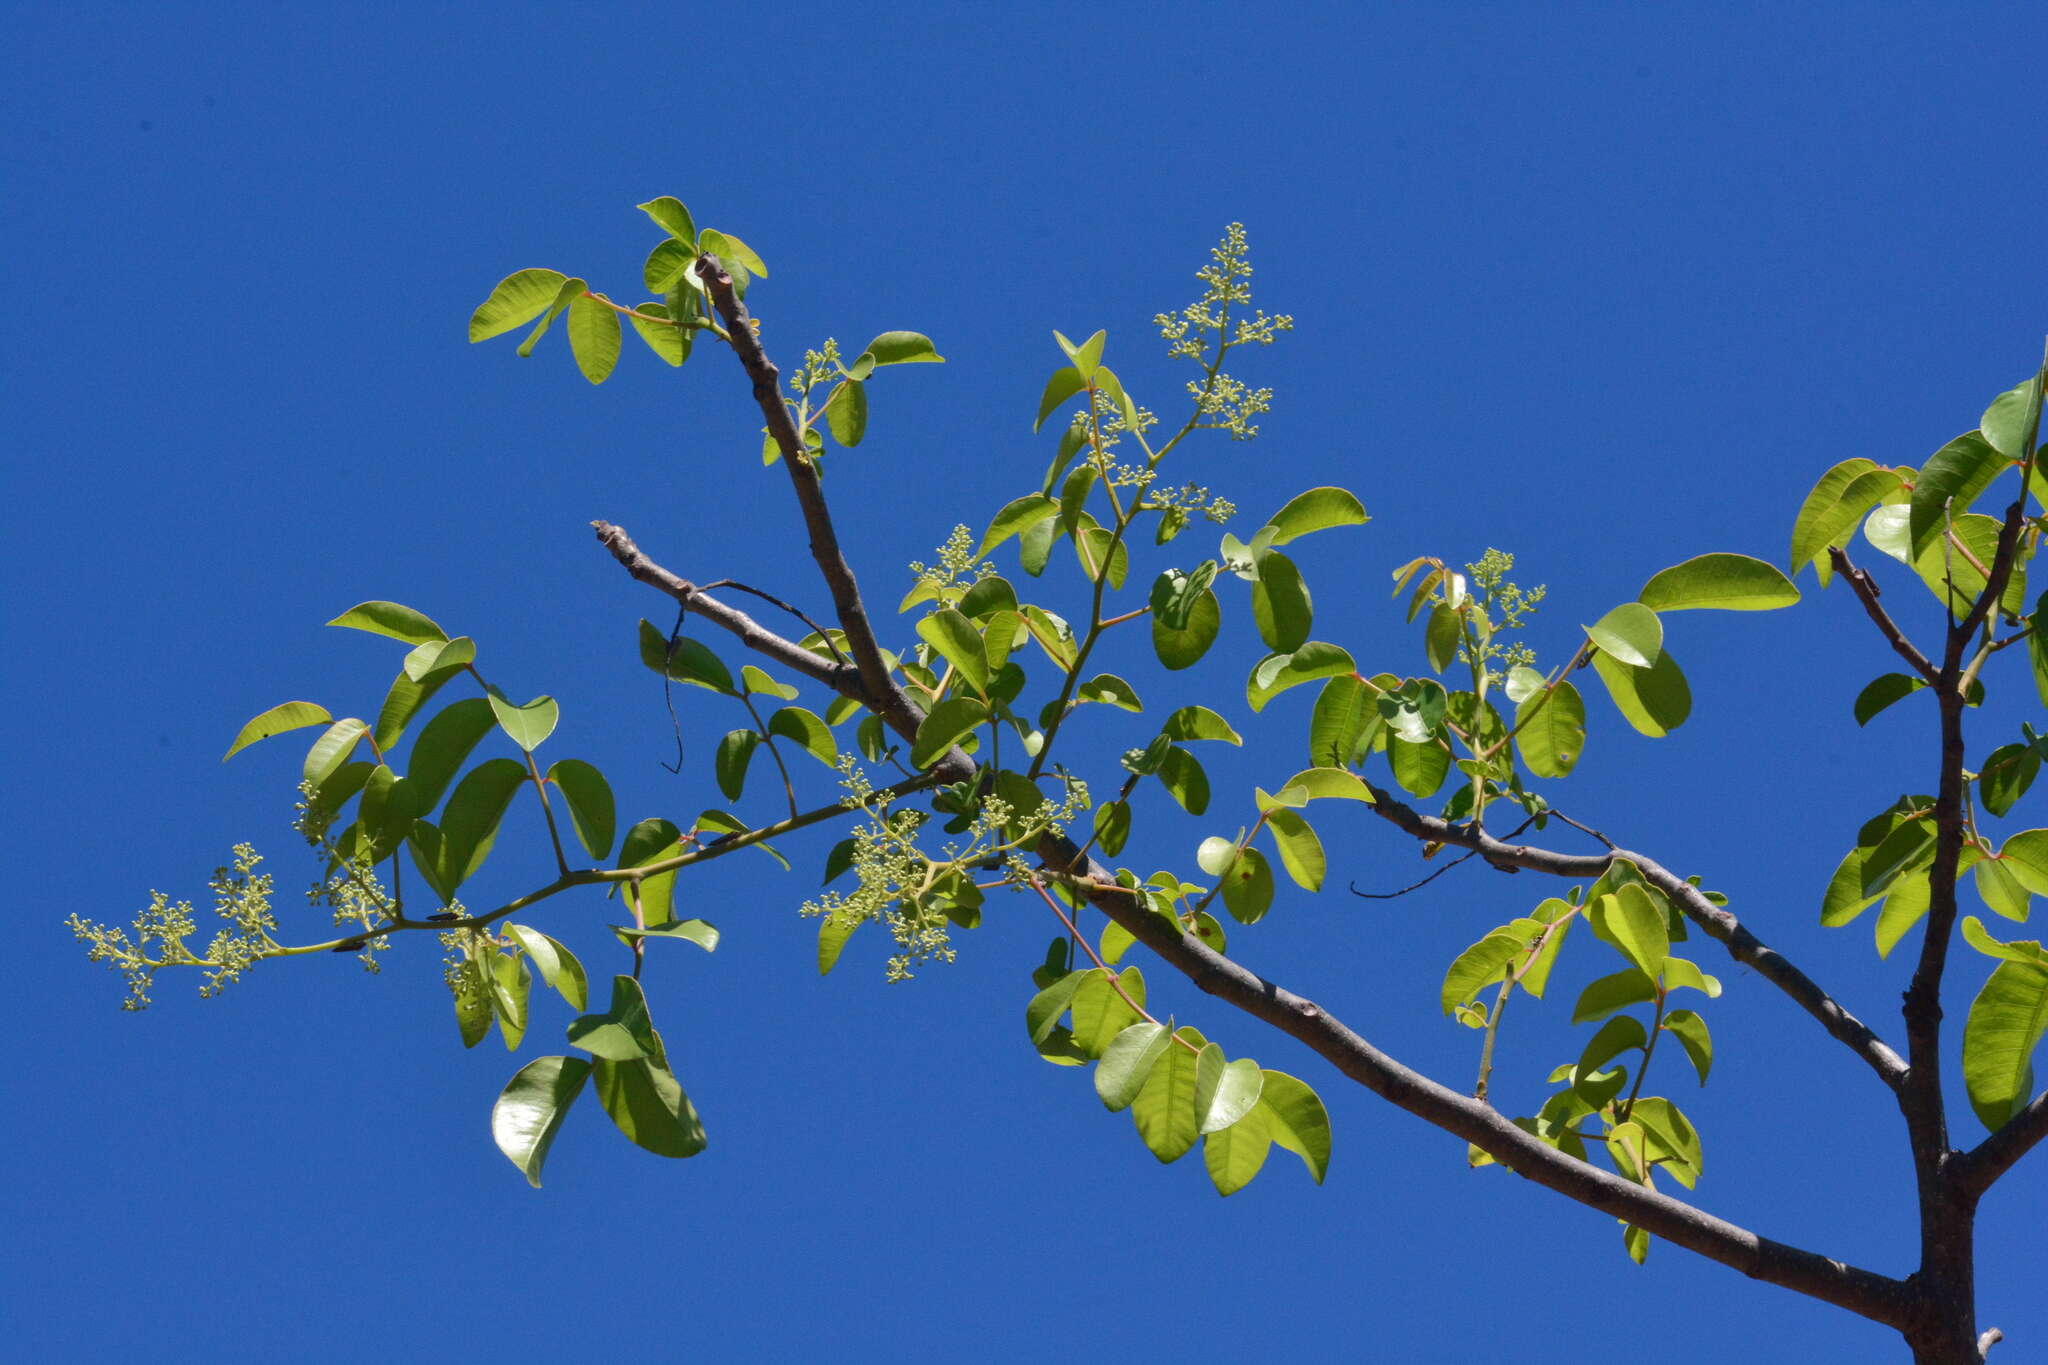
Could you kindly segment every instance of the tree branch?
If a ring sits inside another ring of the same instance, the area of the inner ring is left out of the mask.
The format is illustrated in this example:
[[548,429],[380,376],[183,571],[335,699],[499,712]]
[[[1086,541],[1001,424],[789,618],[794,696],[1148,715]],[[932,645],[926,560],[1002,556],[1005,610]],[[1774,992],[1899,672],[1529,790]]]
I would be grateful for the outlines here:
[[1932,685],[1938,682],[1939,673],[1924,654],[1908,640],[1879,602],[1879,590],[1867,572],[1853,565],[1842,547],[1829,547],[1829,555],[1832,566],[1849,583],[1870,618],[1891,646],[1925,682]]
[[2044,1091],[2004,1125],[1971,1150],[1953,1161],[1951,1175],[1958,1187],[1970,1195],[1980,1195],[2048,1135],[2048,1091]]
[[1114,887],[1111,874],[1065,839],[1049,835],[1037,846],[1039,855],[1053,870],[1083,872],[1088,899],[1206,992],[1302,1041],[1350,1078],[1399,1107],[1475,1145],[1526,1178],[1748,1275],[1820,1299],[1894,1328],[1903,1328],[1914,1310],[1914,1296],[1903,1282],[1761,1236],[1657,1191],[1633,1183],[1555,1149],[1514,1124],[1489,1105],[1452,1090],[1395,1061],[1312,1002],[1259,977],[1212,950],[1149,909],[1137,893]]
[[729,341],[751,382],[755,400],[781,453],[809,534],[811,554],[825,581],[859,674],[867,703],[900,731],[907,720],[912,735],[922,715],[891,677],[860,596],[856,579],[841,549],[826,504],[820,477],[779,388],[779,371],[763,351],[744,303],[738,298],[730,276],[711,253],[699,255],[694,267],[727,329]]
[[678,602],[683,608],[728,631],[749,648],[844,695],[863,701],[867,698],[852,668],[834,663],[765,628],[747,614],[710,597],[689,580],[683,579],[649,559],[622,527],[600,520],[591,523],[598,539],[632,577],[657,589]]
[[1497,840],[1481,829],[1420,814],[1372,784],[1375,813],[1417,839],[1473,849],[1490,864],[1505,871],[1525,869],[1565,878],[1596,878],[1617,858],[1636,864],[1646,880],[1674,900],[1690,920],[1723,944],[1734,959],[1769,980],[1867,1064],[1896,1094],[1904,1082],[1908,1066],[1889,1045],[1783,956],[1763,943],[1726,909],[1714,905],[1699,889],[1645,855],[1621,848],[1592,855],[1571,855]]

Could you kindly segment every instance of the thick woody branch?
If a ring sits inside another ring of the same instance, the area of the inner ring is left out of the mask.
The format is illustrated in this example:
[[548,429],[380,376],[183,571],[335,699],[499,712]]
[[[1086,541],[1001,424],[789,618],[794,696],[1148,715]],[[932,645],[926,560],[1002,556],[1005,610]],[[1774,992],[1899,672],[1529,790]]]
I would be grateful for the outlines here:
[[1573,855],[1497,840],[1482,829],[1420,814],[1375,786],[1375,813],[1417,839],[1472,849],[1496,868],[1537,871],[1564,878],[1596,878],[1616,859],[1630,861],[1693,922],[1724,945],[1734,959],[1769,980],[1867,1064],[1896,1094],[1908,1074],[1906,1062],[1870,1029],[1782,955],[1762,942],[1726,909],[1715,905],[1697,888],[1644,854],[1621,848],[1590,855]]
[[1128,891],[1114,887],[1110,873],[1063,838],[1048,836],[1036,850],[1050,868],[1085,877],[1087,898],[1204,991],[1302,1041],[1346,1075],[1397,1106],[1481,1148],[1501,1164],[1539,1184],[1755,1278],[1800,1292],[1893,1327],[1902,1327],[1913,1310],[1913,1295],[1900,1281],[1767,1238],[1561,1152],[1519,1128],[1490,1105],[1443,1086],[1387,1056],[1313,1002],[1263,979],[1176,928]]
[[842,551],[825,500],[821,480],[779,387],[780,373],[760,345],[751,319],[729,276],[713,255],[700,254],[694,267],[727,329],[730,343],[752,384],[752,393],[789,474],[809,536],[811,553],[825,581],[865,692],[865,700],[898,730],[906,720],[913,731],[921,715],[890,676],[850,567]]
[[2024,1156],[2048,1136],[2048,1091],[2044,1091],[2004,1125],[1969,1152],[1955,1159],[1950,1172],[1959,1189],[1972,1196],[1980,1195]]
[[1890,645],[1928,685],[1936,684],[1939,679],[1938,671],[1922,652],[1910,642],[1879,602],[1879,590],[1867,572],[1853,565],[1843,548],[1830,546],[1829,555],[1832,566],[1849,584],[1872,621]]
[[735,636],[747,647],[838,692],[860,700],[865,699],[858,678],[848,666],[836,664],[767,629],[744,612],[723,603],[691,583],[649,559],[622,527],[600,520],[591,523],[598,539],[632,577],[670,596],[686,610],[709,621]]

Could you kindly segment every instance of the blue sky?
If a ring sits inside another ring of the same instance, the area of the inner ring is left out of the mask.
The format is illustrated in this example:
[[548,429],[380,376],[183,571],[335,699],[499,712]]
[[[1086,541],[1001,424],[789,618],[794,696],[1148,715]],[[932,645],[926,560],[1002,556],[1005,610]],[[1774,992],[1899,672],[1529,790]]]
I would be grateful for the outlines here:
[[[495,1041],[461,1051],[431,945],[402,941],[377,979],[336,958],[271,964],[215,1002],[168,978],[139,1018],[61,929],[66,913],[125,920],[154,888],[193,898],[236,840],[265,849],[286,895],[309,874],[287,827],[297,745],[216,761],[245,717],[291,696],[358,713],[380,698],[396,649],[319,623],[363,598],[403,599],[479,642],[493,676],[563,703],[555,750],[604,767],[629,818],[712,806],[711,743],[740,719],[691,694],[686,771],[667,775],[668,719],[632,644],[636,619],[666,613],[592,544],[585,522],[612,518],[679,574],[738,578],[821,606],[782,476],[758,465],[757,424],[731,356],[707,350],[677,377],[637,348],[594,390],[552,337],[534,361],[463,341],[466,316],[502,274],[546,264],[631,295],[651,234],[633,203],[666,193],[757,247],[774,271],[752,297],[774,356],[900,327],[930,333],[950,363],[884,376],[866,444],[830,468],[834,505],[872,602],[890,603],[949,530],[1036,486],[1052,441],[1028,430],[1058,329],[1109,332],[1108,360],[1161,412],[1180,386],[1147,320],[1180,304],[1224,223],[1248,225],[1261,301],[1297,330],[1242,371],[1277,394],[1257,445],[1194,448],[1185,471],[1258,517],[1305,486],[1350,486],[1375,520],[1305,546],[1318,629],[1373,670],[1419,671],[1422,652],[1381,586],[1401,561],[1509,548],[1552,595],[1531,636],[1551,658],[1659,567],[1710,549],[1782,558],[1793,510],[1820,471],[1849,455],[1918,463],[2027,370],[2043,334],[2038,8],[1849,6],[1178,6],[281,8],[14,7],[19,70],[0,95],[16,300],[0,344],[6,402],[14,948],[8,1030],[21,1047],[1,1250],[20,1359],[406,1359],[483,1346],[506,1358],[1018,1359],[1080,1349],[1119,1359],[1565,1360],[1647,1328],[1677,1361],[1870,1359],[1894,1350],[1886,1334],[1663,1245],[1633,1267],[1611,1221],[1497,1171],[1464,1171],[1460,1145],[1347,1085],[1304,1050],[1151,971],[1155,999],[1231,1048],[1314,1082],[1331,1105],[1338,1151],[1320,1190],[1287,1158],[1226,1202],[1191,1161],[1162,1169],[1077,1073],[1043,1065],[1018,1024],[1050,918],[1001,900],[953,966],[887,987],[871,936],[819,981],[801,903],[831,836],[789,841],[799,870],[729,858],[682,887],[725,934],[713,957],[678,944],[649,966],[657,1018],[712,1135],[703,1158],[670,1164],[629,1148],[588,1104],[571,1118],[536,1194],[489,1144],[488,1103],[516,1064]],[[1894,1038],[1906,966],[1874,959],[1867,928],[1819,929],[1818,893],[1862,818],[1932,779],[1931,719],[1904,706],[1859,732],[1848,706],[1888,657],[1844,592],[1813,593],[1794,611],[1673,623],[1697,703],[1688,727],[1653,744],[1589,694],[1593,738],[1559,805],[1728,894],[1747,921]],[[1765,983],[1701,952],[1730,988],[1709,1010],[1720,1058],[1704,1092],[1670,1079],[1708,1143],[1701,1203],[1740,1224],[1893,1274],[1911,1268],[1910,1169],[1894,1113],[1866,1074]],[[1474,1038],[1436,1012],[1437,981],[1456,951],[1553,890],[1469,867],[1395,903],[1290,893],[1235,954],[1453,1085],[1470,1076]],[[1227,796],[1297,758],[1306,693],[1251,718],[1232,696],[1259,647],[1238,611],[1204,677],[1257,752],[1226,765],[1207,821],[1156,813],[1125,860],[1189,867],[1195,840],[1237,818]],[[2048,1333],[2032,1259],[2047,1180],[2039,1159],[2007,1178],[1983,1214],[1982,1315],[2022,1344]],[[1364,816],[1325,827],[1334,884],[1382,890],[1420,876],[1412,844]],[[1525,1108],[1577,1047],[1558,1000],[1504,1044],[1504,1078]],[[569,896],[535,919],[610,972],[602,902]],[[508,896],[547,875],[531,830],[502,842],[485,881]],[[1123,658],[1154,710],[1204,691]],[[1093,716],[1085,740],[1107,766],[1129,737]],[[567,1019],[538,1005],[529,1056]],[[1982,971],[1961,954],[1952,1020]],[[1573,982],[1611,969],[1580,942]],[[2025,713],[1994,698],[1985,735]]]

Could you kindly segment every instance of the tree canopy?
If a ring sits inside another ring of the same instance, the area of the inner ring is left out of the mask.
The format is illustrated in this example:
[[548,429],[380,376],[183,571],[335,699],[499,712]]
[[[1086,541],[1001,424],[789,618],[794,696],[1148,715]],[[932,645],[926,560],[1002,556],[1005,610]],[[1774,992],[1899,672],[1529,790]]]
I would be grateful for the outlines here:
[[[822,890],[803,903],[827,974],[885,935],[883,975],[902,982],[952,960],[960,935],[1025,907],[1053,931],[1041,958],[1019,967],[1025,1039],[1049,1064],[1092,1069],[1093,1093],[1165,1164],[1195,1152],[1219,1194],[1241,1191],[1280,1147],[1321,1183],[1339,1147],[1317,1082],[1258,1063],[1247,1049],[1277,1029],[1383,1099],[1464,1140],[1470,1165],[1498,1164],[1621,1221],[1623,1253],[1640,1262],[1658,1238],[1897,1330],[1921,1361],[1976,1360],[1998,1337],[1975,1324],[1973,1220],[1979,1199],[2048,1132],[2031,1065],[2048,1013],[2048,953],[1986,922],[2022,921],[2048,885],[2048,829],[1999,829],[2037,777],[2044,741],[2031,724],[1973,739],[1968,717],[1999,685],[2048,697],[2048,652],[2025,580],[2048,504],[2036,484],[2044,369],[1997,394],[1970,430],[1914,466],[1854,457],[1828,467],[1790,518],[1785,570],[1747,552],[1693,551],[1575,631],[1538,623],[1546,592],[1516,581],[1512,554],[1420,555],[1392,567],[1393,597],[1418,646],[1409,659],[1374,660],[1316,636],[1315,543],[1370,521],[1359,494],[1329,485],[1273,497],[1263,519],[1181,473],[1185,442],[1254,440],[1274,390],[1237,376],[1294,324],[1254,302],[1247,237],[1233,223],[1198,273],[1198,298],[1153,320],[1186,394],[1158,413],[1113,370],[1104,330],[1077,343],[1058,332],[1034,423],[1052,449],[1044,473],[916,565],[901,597],[850,567],[863,530],[835,522],[826,496],[870,431],[869,387],[944,357],[923,333],[885,330],[855,352],[826,338],[780,370],[747,299],[770,272],[758,252],[666,196],[639,206],[659,230],[634,303],[561,270],[526,268],[501,279],[470,319],[473,343],[528,328],[518,353],[530,356],[559,321],[581,375],[601,385],[619,364],[627,325],[668,366],[729,350],[763,422],[761,460],[786,475],[810,555],[803,586],[684,578],[607,520],[592,527],[617,566],[674,605],[672,626],[641,618],[634,647],[675,719],[677,764],[707,763],[728,806],[623,825],[610,780],[553,740],[562,708],[547,694],[521,703],[490,680],[477,643],[407,604],[366,600],[328,622],[408,647],[384,697],[353,716],[314,700],[283,701],[248,721],[226,755],[288,731],[317,730],[301,766],[298,829],[315,852],[336,933],[304,942],[281,923],[255,849],[240,844],[212,884],[222,926],[202,949],[193,907],[158,893],[129,930],[71,917],[91,957],[123,973],[137,1009],[165,969],[195,969],[212,995],[270,959],[344,952],[373,969],[412,938],[437,937],[460,1042],[520,1049],[558,994],[569,1052],[525,1060],[491,1107],[495,1142],[535,1186],[563,1121],[588,1089],[620,1134],[653,1154],[689,1158],[710,1141],[642,977],[649,952],[717,949],[720,929],[690,911],[689,870],[736,853],[790,861],[776,846],[823,826]],[[1933,709],[1921,794],[1847,805],[1841,865],[1816,900],[1821,924],[1844,927],[1872,908],[1880,957],[1919,936],[1900,1025],[1866,1022],[1755,932],[1721,893],[1573,816],[1565,783],[1602,730],[1662,739],[1687,723],[1694,698],[1675,655],[1695,611],[1763,612],[1802,604],[1795,577],[1806,571],[1856,605],[1899,664],[1856,696],[1858,725],[1899,704]],[[1913,1159],[1921,1261],[1900,1277],[1738,1227],[1693,1201],[1711,1143],[1673,1095],[1710,1080],[1724,956],[1795,1006],[1895,1097]],[[1447,951],[1438,1003],[1473,1039],[1472,1079],[1448,1084],[1404,1065],[1316,1002],[1258,974],[1260,940],[1288,926],[1296,893],[1336,895],[1331,853],[1376,837],[1409,840],[1434,867],[1411,886],[1350,894],[1396,900],[1466,861],[1544,882],[1512,918]],[[465,902],[517,801],[538,802],[552,875],[487,904]],[[1496,1073],[1496,1044],[1527,1014],[1548,1008],[1579,1028],[1572,1056],[1527,1078]],[[1304,732],[1254,731],[1250,790],[1214,783],[1202,755],[1296,688],[1310,692]],[[570,891],[617,898],[609,944],[542,929],[543,903]],[[685,728],[687,688],[718,695],[737,725],[715,740]],[[1186,673],[1201,700],[1148,709],[1137,681]],[[1248,620],[1264,653],[1242,661],[1217,648],[1228,619]],[[1594,963],[1570,1004],[1544,999],[1556,964]],[[1152,833],[1174,811],[1207,823],[1192,849]],[[1979,1134],[1965,1137],[1941,1074],[1958,1070]],[[1068,723],[1087,713],[1124,716],[1075,744]],[[1163,972],[1213,997],[1154,998]],[[583,963],[613,954],[608,992]],[[1884,601],[1869,550],[1902,590]]]

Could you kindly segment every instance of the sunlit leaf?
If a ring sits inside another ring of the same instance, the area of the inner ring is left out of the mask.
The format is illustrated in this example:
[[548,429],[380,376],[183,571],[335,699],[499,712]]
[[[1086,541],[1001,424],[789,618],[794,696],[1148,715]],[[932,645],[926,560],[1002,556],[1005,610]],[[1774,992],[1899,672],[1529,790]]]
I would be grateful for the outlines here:
[[285,732],[318,724],[330,724],[334,720],[326,709],[314,703],[302,701],[290,701],[270,708],[254,717],[243,726],[229,750],[223,755],[222,762],[249,745]]
[[591,1064],[578,1057],[552,1056],[539,1058],[522,1067],[507,1084],[493,1106],[491,1121],[493,1139],[501,1151],[519,1168],[533,1187],[540,1188],[542,1168],[552,1143],[571,1105],[581,1092],[589,1074]]
[[1307,490],[1292,499],[1270,518],[1268,524],[1275,531],[1268,544],[1282,545],[1310,532],[1340,526],[1366,524],[1370,519],[1356,496],[1342,488],[1325,486]]
[[1705,608],[1742,611],[1767,610],[1793,605],[1800,599],[1798,589],[1774,566],[1749,556],[1729,553],[1704,554],[1654,574],[1639,595],[1639,603],[1658,612]]
[[326,623],[330,626],[349,628],[393,638],[414,646],[448,640],[444,631],[428,617],[406,606],[386,601],[368,601],[359,604]]

